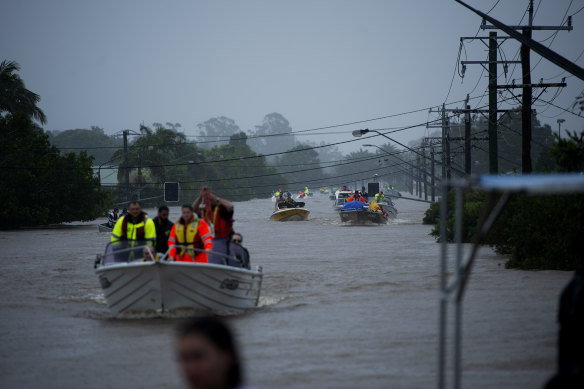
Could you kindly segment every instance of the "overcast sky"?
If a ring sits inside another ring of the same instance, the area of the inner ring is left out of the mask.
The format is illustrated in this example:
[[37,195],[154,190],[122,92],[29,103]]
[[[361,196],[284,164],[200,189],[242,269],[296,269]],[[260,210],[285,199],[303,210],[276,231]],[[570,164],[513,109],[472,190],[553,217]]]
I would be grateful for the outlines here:
[[[278,112],[288,119],[294,131],[298,131],[376,118],[462,100],[470,92],[472,108],[486,106],[487,73],[478,65],[468,65],[464,80],[456,74],[449,94],[461,36],[475,36],[482,21],[479,17],[453,0],[351,1],[329,0],[284,1],[266,0],[227,1],[63,0],[2,0],[0,16],[0,58],[18,61],[26,87],[42,96],[40,106],[48,117],[47,130],[62,130],[100,126],[109,134],[125,129],[137,129],[141,123],[165,122],[180,123],[186,135],[196,135],[196,125],[216,116],[230,117],[245,131],[261,123],[266,114]],[[553,31],[535,31],[534,37],[562,55],[584,67],[584,10],[573,16],[574,31],[560,31],[553,40]],[[419,124],[436,118],[437,114],[424,112],[320,131],[328,134],[298,138],[302,140],[333,142],[351,139],[350,132],[358,128],[389,128]],[[560,25],[565,18],[584,7],[584,0],[536,0],[535,25]],[[495,6],[490,15],[507,24],[518,24],[524,15],[529,0],[467,0],[469,4],[485,12]],[[557,118],[566,119],[563,128],[583,130],[584,120],[549,105],[534,107],[540,112],[539,119],[557,129]],[[533,70],[532,81],[559,82],[566,73],[544,59]],[[569,76],[568,85],[553,102],[560,107],[569,107],[584,88],[584,81]],[[486,46],[475,40],[465,43],[461,60],[486,60]],[[423,126],[392,134],[403,143],[422,136],[430,131]],[[511,60],[518,51],[518,44],[510,39],[502,44],[500,54]],[[520,66],[505,80],[501,66],[499,83],[520,82]],[[555,97],[557,89],[551,89],[541,96],[548,101]],[[532,68],[541,57],[532,53]],[[488,36],[488,31],[479,31],[479,36]],[[501,99],[511,97],[506,91]]]

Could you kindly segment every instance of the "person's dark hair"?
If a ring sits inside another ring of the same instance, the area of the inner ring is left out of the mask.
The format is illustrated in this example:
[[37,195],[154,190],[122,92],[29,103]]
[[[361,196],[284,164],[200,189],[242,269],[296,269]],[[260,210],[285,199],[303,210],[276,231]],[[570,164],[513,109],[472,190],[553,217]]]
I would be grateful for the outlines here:
[[240,386],[242,382],[242,369],[236,345],[230,328],[221,320],[215,317],[214,316],[193,318],[184,322],[179,326],[177,335],[179,339],[191,335],[199,335],[204,337],[221,350],[232,355],[233,362],[228,371],[227,381],[229,386],[233,388]]
[[238,235],[240,236],[242,241],[243,241],[243,236],[242,234],[238,232],[234,232],[232,235],[232,236],[234,235]]
[[168,206],[164,205],[163,205],[158,208],[158,212],[166,211],[170,211],[169,210]]
[[183,209],[186,208],[191,209],[189,210],[193,211],[193,209],[191,205],[187,204],[183,204],[181,208]]
[[135,200],[129,202],[129,206],[134,205],[132,204],[140,205],[138,206],[142,207],[142,205],[139,201]]

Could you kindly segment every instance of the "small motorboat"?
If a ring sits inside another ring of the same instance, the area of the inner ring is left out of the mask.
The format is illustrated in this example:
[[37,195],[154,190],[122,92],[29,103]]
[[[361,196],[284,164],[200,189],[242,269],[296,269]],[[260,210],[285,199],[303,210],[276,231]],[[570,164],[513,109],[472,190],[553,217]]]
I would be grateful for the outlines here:
[[342,222],[346,222],[355,225],[382,224],[388,223],[389,215],[382,209],[375,210],[370,208],[367,204],[359,201],[351,201],[344,204],[340,212],[340,217]]
[[106,223],[101,223],[103,224],[99,224],[98,227],[99,232],[112,232],[113,228],[108,225],[110,224]]
[[[151,254],[151,246],[130,241],[111,242],[106,248],[104,255],[98,255],[95,262],[95,270],[104,293],[108,307],[113,313],[144,312],[161,313],[178,310],[188,310],[210,312],[221,314],[237,314],[257,306],[259,299],[263,275],[261,265],[251,269],[249,265],[240,255],[230,256],[219,253],[213,253],[225,257],[225,265],[201,263],[168,261],[168,253]],[[188,248],[188,250],[203,251],[198,249]]]
[[279,209],[275,210],[270,217],[270,220],[275,221],[299,221],[306,220],[310,212],[304,208],[305,204],[304,202],[295,202],[295,206],[288,204],[279,204]]

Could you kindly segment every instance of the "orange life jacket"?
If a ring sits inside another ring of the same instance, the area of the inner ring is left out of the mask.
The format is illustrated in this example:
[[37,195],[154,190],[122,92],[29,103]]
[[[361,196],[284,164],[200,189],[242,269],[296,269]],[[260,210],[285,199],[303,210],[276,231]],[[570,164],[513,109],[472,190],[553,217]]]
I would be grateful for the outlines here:
[[[196,252],[193,250],[189,250],[189,247],[207,250],[212,250],[213,235],[208,225],[204,219],[193,218],[186,225],[181,218],[178,222],[174,224],[170,233],[168,241],[168,245],[170,249],[169,257],[178,261],[208,263],[207,253],[203,252]],[[186,246],[177,249],[174,245]]]

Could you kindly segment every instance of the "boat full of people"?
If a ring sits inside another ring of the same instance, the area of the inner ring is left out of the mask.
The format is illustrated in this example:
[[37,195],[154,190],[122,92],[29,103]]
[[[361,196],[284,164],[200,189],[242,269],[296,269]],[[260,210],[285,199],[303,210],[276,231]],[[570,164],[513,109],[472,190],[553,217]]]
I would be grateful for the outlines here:
[[[263,274],[261,266],[250,267],[248,250],[232,242],[229,255],[185,246],[176,245],[165,253],[156,253],[152,246],[146,242],[128,241],[119,241],[108,244],[103,255],[98,255],[95,262],[95,270],[104,293],[108,307],[114,314],[133,312],[152,312],[161,313],[184,309],[222,314],[235,314],[256,307],[259,300]],[[225,258],[223,264],[182,261],[173,261],[170,255],[172,249],[185,251],[195,257],[198,253],[211,254]]]
[[276,202],[274,210],[271,216],[270,215],[270,220],[275,221],[299,221],[306,220],[310,212],[309,210],[305,208],[305,202],[301,202],[293,200],[289,192],[285,198],[283,193],[274,201]]
[[342,222],[345,222],[354,225],[381,224],[387,223],[390,215],[381,207],[373,201],[368,204],[358,200],[356,201],[349,201],[345,203],[339,213]]

